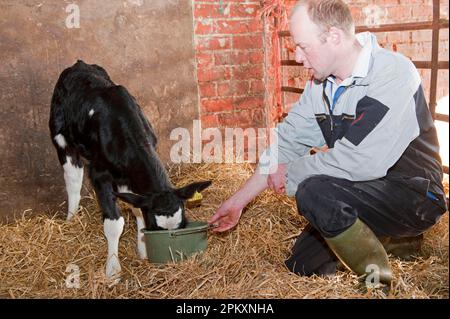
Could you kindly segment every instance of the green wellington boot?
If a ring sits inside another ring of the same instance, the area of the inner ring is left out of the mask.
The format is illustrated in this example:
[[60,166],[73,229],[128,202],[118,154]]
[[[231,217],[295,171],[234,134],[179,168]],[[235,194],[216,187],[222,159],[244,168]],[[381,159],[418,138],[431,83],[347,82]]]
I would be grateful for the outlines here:
[[329,246],[345,266],[360,276],[364,275],[368,276],[371,275],[371,279],[377,280],[373,275],[378,275],[379,281],[384,284],[390,285],[392,279],[392,275],[387,254],[383,246],[375,235],[368,226],[364,224],[361,220],[357,219],[355,223],[342,233],[334,237],[325,239]]

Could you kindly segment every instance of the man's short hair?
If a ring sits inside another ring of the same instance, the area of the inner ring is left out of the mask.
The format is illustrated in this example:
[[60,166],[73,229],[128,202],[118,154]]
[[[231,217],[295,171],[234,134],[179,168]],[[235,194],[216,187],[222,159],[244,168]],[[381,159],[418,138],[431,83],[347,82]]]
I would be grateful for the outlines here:
[[291,14],[291,18],[300,7],[306,6],[309,17],[323,32],[328,32],[331,26],[341,29],[348,35],[355,35],[355,25],[349,8],[342,0],[301,0],[297,2]]

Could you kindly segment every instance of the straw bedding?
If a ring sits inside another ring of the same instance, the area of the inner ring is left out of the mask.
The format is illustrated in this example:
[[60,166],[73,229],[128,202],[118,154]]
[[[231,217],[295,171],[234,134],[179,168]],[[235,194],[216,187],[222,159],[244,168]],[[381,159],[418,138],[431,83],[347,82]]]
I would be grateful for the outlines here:
[[[121,282],[110,282],[103,276],[107,251],[100,211],[93,194],[83,197],[78,215],[70,222],[65,221],[63,212],[57,212],[53,215],[25,215],[13,224],[0,225],[0,298],[336,298],[449,298],[448,275],[449,262],[448,213],[443,217],[438,224],[426,234],[421,256],[406,262],[391,256],[390,260],[394,273],[393,287],[387,296],[382,290],[362,290],[356,276],[345,270],[332,277],[300,277],[288,272],[283,263],[299,232],[305,225],[305,220],[297,213],[294,201],[286,197],[265,192],[250,204],[244,213],[237,228],[222,234],[209,234],[207,251],[180,263],[172,263],[162,266],[152,265],[149,261],[138,259],[136,252],[136,223],[131,211],[124,205],[122,209],[126,224],[121,239],[119,252],[122,268]],[[229,197],[252,173],[252,166],[246,164],[232,165],[203,164],[174,166],[169,169],[173,182],[180,186],[193,181],[212,179],[214,184],[204,192],[203,206],[186,211],[189,219],[207,220],[222,201]],[[79,281],[70,281],[76,273],[77,266],[79,270]],[[79,288],[73,288],[75,283],[79,283]]]

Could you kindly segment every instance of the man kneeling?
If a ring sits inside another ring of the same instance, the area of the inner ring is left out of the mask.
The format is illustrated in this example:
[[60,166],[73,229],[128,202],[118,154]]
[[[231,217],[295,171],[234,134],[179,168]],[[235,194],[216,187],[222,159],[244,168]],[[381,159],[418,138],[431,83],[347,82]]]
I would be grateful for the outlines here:
[[221,205],[209,222],[220,225],[214,230],[219,232],[229,230],[238,223],[242,210],[250,201],[267,188],[295,197],[299,212],[310,222],[300,235],[286,264],[290,270],[301,275],[330,274],[335,272],[338,259],[356,274],[363,276],[376,271],[381,283],[390,284],[392,276],[386,250],[406,257],[417,251],[423,233],[437,222],[447,208],[442,182],[443,173],[436,130],[425,99],[420,77],[412,62],[402,55],[381,48],[377,43],[376,37],[368,32],[355,35],[355,27],[348,7],[341,0],[305,0],[296,5],[291,16],[290,31],[296,46],[296,60],[311,72],[314,79],[307,83],[300,99],[292,108],[285,120],[277,126],[277,141],[264,152],[254,175],[230,198]]

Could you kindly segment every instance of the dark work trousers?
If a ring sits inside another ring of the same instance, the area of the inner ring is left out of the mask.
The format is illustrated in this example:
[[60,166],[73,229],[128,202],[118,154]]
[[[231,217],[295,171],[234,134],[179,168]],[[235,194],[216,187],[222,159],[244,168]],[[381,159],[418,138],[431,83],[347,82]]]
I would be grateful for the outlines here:
[[309,222],[298,238],[292,250],[292,254],[286,262],[286,266],[295,273],[308,276],[313,274],[322,275],[334,273],[336,269],[337,259],[333,252],[328,247],[324,239],[336,236],[350,227],[359,218],[378,236],[388,236],[396,238],[418,236],[435,224],[447,209],[444,197],[420,192],[397,180],[393,180],[387,177],[371,181],[355,182],[324,175],[316,175],[299,184],[296,196],[296,200],[299,211]]

